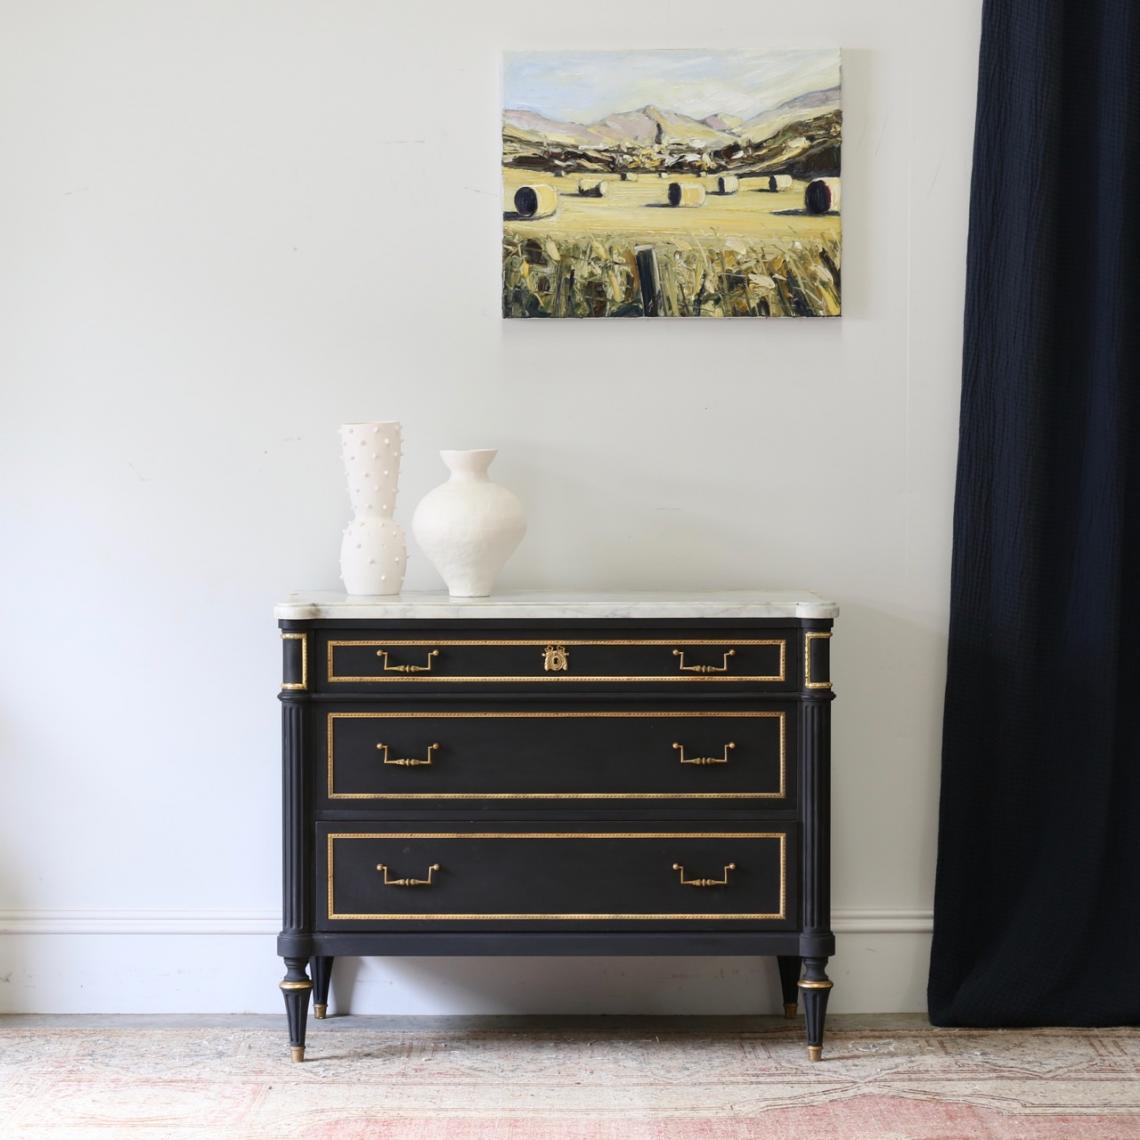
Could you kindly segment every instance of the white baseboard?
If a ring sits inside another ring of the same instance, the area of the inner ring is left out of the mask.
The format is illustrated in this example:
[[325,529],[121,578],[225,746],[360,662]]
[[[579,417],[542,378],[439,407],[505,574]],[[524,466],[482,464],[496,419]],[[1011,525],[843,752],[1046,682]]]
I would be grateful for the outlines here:
[[[0,1013],[277,1013],[282,1009],[276,985],[281,969],[274,943],[280,916],[270,911],[101,910],[0,910]],[[776,1011],[781,1008],[774,963],[763,958],[400,958],[339,961],[330,1007],[365,1014],[643,1013],[704,1014]],[[932,915],[928,910],[864,909],[832,912],[840,948],[829,969],[836,984],[830,1007],[836,1012],[917,1012],[925,1009],[925,985]]]
[[244,935],[276,935],[280,928],[280,914],[274,911],[180,910],[146,909],[110,909],[92,910],[67,909],[63,910],[0,910],[0,934],[23,935],[122,934],[150,935],[171,934]]

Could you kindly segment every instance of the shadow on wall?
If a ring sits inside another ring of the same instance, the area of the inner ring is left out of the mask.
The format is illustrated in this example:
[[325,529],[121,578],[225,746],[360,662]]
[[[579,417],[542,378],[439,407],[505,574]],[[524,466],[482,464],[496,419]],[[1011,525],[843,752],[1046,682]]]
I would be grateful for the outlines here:
[[[697,588],[706,590],[804,585],[774,580],[769,569],[757,571],[756,552],[774,546],[773,530],[759,519],[742,521],[735,500],[726,499],[724,469],[710,466],[701,448],[691,448],[666,467],[634,456],[620,472],[620,478],[606,488],[604,501],[598,501],[597,483],[586,466],[588,459],[570,448],[514,438],[502,445],[497,480],[520,493],[527,511],[528,533],[497,583],[499,590],[547,581],[614,591]],[[774,460],[767,470],[761,457],[750,462],[749,481],[769,495],[795,496],[796,472]],[[561,521],[579,515],[583,503],[596,503],[589,524],[567,529]],[[566,583],[565,565],[589,565],[590,582]]]
[[[843,210],[842,234],[843,250],[843,313],[846,318],[867,319],[876,309],[875,283],[871,270],[870,250],[885,237],[871,231],[871,175],[881,135],[872,137],[868,128],[876,119],[873,52],[867,49],[843,49],[842,54],[842,98],[843,132],[842,148]],[[885,123],[888,111],[884,108],[878,114],[877,121]],[[896,188],[900,200],[905,197],[906,186]],[[885,294],[884,281],[877,283],[879,296]]]
[[[28,1012],[20,1007],[25,1003],[17,996],[27,988],[20,985],[29,967],[26,954],[28,938],[0,933],[0,993],[0,1014]],[[0,912],[6,911],[19,912],[25,901],[8,875],[0,874]],[[0,846],[0,870],[11,865],[6,850]]]
[[[840,612],[831,646],[831,669],[837,698],[832,708],[832,905],[891,909],[903,898],[919,909],[929,909],[933,901],[941,756],[941,737],[948,639],[946,626],[925,613],[923,619],[839,599]],[[865,868],[891,868],[889,881],[868,884]],[[914,964],[925,975],[927,961]]]
[[[10,935],[0,934],[0,1009],[0,1013],[18,1013],[26,1011],[16,1006],[24,1004],[14,995],[21,992],[20,980],[24,978],[30,964],[27,960],[27,939],[14,934]],[[8,911],[18,915],[29,901],[12,875],[11,868],[17,865],[6,845],[0,845],[0,913]],[[7,793],[13,795],[14,773],[11,769],[19,755],[35,755],[31,750],[25,751],[16,744],[16,726],[10,718],[0,713],[0,771]]]
[[329,1015],[352,1013],[455,1015],[468,1014],[782,1014],[782,1002],[775,958],[494,957],[434,958],[337,958],[329,1003]]

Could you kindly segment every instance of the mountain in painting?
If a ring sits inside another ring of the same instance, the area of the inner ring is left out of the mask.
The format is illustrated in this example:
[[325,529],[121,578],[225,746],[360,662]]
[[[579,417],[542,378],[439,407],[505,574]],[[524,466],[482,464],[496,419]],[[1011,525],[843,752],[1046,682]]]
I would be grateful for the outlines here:
[[602,148],[628,146],[653,146],[682,147],[700,150],[717,150],[737,142],[758,144],[786,130],[791,124],[839,113],[839,87],[832,87],[802,94],[748,119],[722,112],[697,119],[677,111],[665,109],[650,104],[634,110],[612,114],[589,124],[556,121],[533,111],[509,108],[503,112],[504,135],[522,143],[539,144],[544,142],[580,148]]
[[555,121],[537,112],[520,109],[510,109],[503,112],[504,133],[519,139],[535,143],[550,142],[574,146],[606,146],[614,141],[608,136],[593,130],[588,126],[576,123]]
[[730,135],[701,121],[675,111],[664,110],[652,105],[647,105],[637,110],[608,116],[593,125],[593,129],[606,135],[616,142],[629,142],[644,146],[675,144],[699,148],[724,145],[732,140]]
[[745,121],[732,130],[737,137],[755,143],[763,142],[797,121],[808,121],[822,115],[838,113],[840,109],[840,87],[834,87],[806,93],[784,102]]
[[723,146],[732,141],[733,136],[727,131],[678,112],[647,105],[636,110],[614,114],[589,124],[555,121],[537,112],[520,109],[510,109],[503,112],[504,132],[514,138],[534,143],[547,142],[573,146],[592,147],[671,145],[700,148]]
[[738,174],[787,173],[798,179],[839,176],[840,172],[842,123],[841,112],[836,109],[804,119],[794,119],[757,143],[744,138],[733,145],[713,153],[714,160]]
[[745,121],[739,116],[723,113],[718,113],[704,117],[701,122],[717,131],[733,131]]

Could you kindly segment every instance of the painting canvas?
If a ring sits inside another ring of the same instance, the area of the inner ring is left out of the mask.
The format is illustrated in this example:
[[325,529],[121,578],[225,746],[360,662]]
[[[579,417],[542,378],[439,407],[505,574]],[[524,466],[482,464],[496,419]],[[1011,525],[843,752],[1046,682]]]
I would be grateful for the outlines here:
[[839,51],[646,50],[614,52],[514,52],[505,54],[502,153],[504,195],[502,304],[504,317],[721,317],[836,316],[840,314],[841,234],[841,96]]

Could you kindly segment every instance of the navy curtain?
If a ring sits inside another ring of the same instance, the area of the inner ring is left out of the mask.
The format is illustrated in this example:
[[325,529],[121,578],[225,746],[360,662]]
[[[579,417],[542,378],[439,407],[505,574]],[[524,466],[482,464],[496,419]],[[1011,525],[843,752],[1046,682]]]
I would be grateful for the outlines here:
[[984,7],[972,192],[934,934],[928,996],[931,1021],[941,1025],[1102,1025],[1140,1022],[1140,190],[1140,0],[987,0]]

